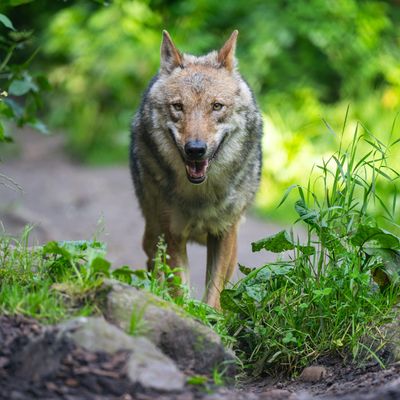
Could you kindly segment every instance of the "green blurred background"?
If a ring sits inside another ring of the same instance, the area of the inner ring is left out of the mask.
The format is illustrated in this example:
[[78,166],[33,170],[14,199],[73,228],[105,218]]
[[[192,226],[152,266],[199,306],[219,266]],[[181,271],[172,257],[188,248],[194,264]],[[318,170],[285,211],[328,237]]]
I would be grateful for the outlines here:
[[[181,51],[199,54],[220,47],[234,28],[239,30],[237,53],[240,70],[253,89],[263,112],[265,125],[263,181],[257,202],[260,213],[278,220],[293,217],[286,208],[275,209],[285,189],[293,183],[305,184],[311,167],[336,149],[348,106],[349,110],[344,137],[345,144],[352,139],[357,121],[362,121],[367,137],[371,132],[384,143],[399,137],[399,128],[391,129],[400,107],[400,1],[346,0],[243,0],[231,1],[199,0],[117,0],[108,2],[41,0],[1,0],[0,12],[8,16],[18,31],[34,31],[16,57],[19,62],[38,50],[31,63],[33,74],[47,78],[52,88],[42,100],[41,118],[51,130],[65,132],[70,154],[81,162],[96,164],[126,163],[130,121],[150,78],[158,71],[161,29],[167,29]],[[398,149],[391,157],[392,167],[400,169],[400,153]],[[389,185],[383,189],[392,197],[394,189]]]

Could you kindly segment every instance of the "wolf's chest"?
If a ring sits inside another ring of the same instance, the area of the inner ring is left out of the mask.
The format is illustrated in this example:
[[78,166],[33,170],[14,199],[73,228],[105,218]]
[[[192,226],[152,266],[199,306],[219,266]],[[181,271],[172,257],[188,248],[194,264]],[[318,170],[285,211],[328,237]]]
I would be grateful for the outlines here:
[[237,219],[241,212],[240,204],[229,196],[215,196],[215,194],[210,193],[209,197],[185,198],[181,197],[172,205],[173,211],[173,230],[177,233],[199,242],[204,242],[201,238],[209,233],[216,235],[220,234],[228,229]]

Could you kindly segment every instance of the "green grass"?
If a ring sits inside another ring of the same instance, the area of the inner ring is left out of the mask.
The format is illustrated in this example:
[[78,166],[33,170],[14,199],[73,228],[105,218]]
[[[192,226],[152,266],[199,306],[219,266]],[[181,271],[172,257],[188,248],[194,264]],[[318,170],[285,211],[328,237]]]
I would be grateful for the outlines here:
[[[395,224],[396,195],[389,204],[382,201],[379,192],[380,183],[394,185],[399,174],[387,164],[388,154],[398,141],[390,142],[386,145],[369,135],[361,134],[357,128],[350,146],[344,149],[340,146],[338,152],[312,170],[307,187],[294,185],[287,190],[280,204],[286,202],[293,191],[297,191],[298,199],[295,204],[299,224],[306,230],[307,237],[303,244],[292,231],[283,231],[252,244],[253,251],[270,251],[280,254],[277,261],[256,269],[241,266],[241,270],[246,276],[231,288],[222,292],[221,301],[229,333],[236,339],[235,347],[247,368],[254,374],[282,371],[295,372],[319,358],[328,354],[359,361],[369,358],[378,358],[377,354],[384,343],[380,327],[394,317],[393,306],[397,303],[399,294],[398,279],[400,252],[399,226]],[[378,202],[386,212],[385,217],[380,221],[370,212]],[[358,154],[360,140],[369,145],[369,150],[363,155]],[[381,228],[386,226],[390,231]]]
[[40,251],[34,249],[29,250],[27,244],[27,239],[31,228],[27,228],[19,240],[3,235],[0,239],[0,309],[1,313],[10,314],[21,314],[34,317],[43,321],[51,323],[61,319],[68,313],[60,295],[51,290],[51,281],[43,275],[43,259]]
[[[28,238],[32,227],[27,227],[19,239],[3,234],[0,238],[0,312],[4,314],[20,314],[33,317],[45,323],[54,323],[73,316],[85,316],[96,312],[96,305],[90,301],[90,294],[101,281],[95,268],[97,268],[98,260],[94,262],[92,256],[97,247],[90,242],[80,243],[70,242],[60,243],[50,242],[46,246],[28,247]],[[71,249],[80,246],[80,252],[67,251],[68,245]],[[88,272],[90,266],[93,271]]]

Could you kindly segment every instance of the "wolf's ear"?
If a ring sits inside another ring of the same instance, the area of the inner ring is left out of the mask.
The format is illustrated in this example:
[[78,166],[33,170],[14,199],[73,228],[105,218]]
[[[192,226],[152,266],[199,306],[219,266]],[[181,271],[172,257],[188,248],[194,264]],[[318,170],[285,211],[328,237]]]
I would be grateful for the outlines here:
[[175,68],[182,65],[182,55],[176,47],[173,42],[168,32],[165,29],[163,32],[163,37],[161,47],[161,70],[170,73]]
[[219,51],[218,54],[218,62],[222,65],[220,66],[224,67],[230,71],[232,71],[235,67],[236,62],[235,55],[236,43],[238,34],[238,30],[234,30],[230,37]]

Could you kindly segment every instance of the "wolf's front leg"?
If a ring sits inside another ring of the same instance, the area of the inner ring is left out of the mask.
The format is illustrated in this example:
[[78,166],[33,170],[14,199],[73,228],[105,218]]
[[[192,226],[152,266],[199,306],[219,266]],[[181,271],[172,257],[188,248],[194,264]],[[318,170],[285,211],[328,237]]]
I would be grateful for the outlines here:
[[209,234],[207,240],[207,260],[206,283],[205,301],[210,305],[218,309],[220,308],[220,294],[223,289],[225,284],[230,280],[235,268],[237,260],[237,223],[231,227],[229,231],[219,237]]
[[157,249],[157,244],[161,236],[164,236],[167,247],[167,254],[169,255],[168,264],[171,268],[180,268],[175,274],[180,276],[182,283],[189,284],[188,273],[188,261],[186,247],[186,239],[178,235],[172,234],[168,228],[160,226],[159,220],[155,220],[154,218],[147,218],[145,231],[143,239],[143,248],[148,258],[147,263],[147,267],[148,271],[153,271],[154,269],[155,258]]
[[168,265],[172,268],[176,268],[180,269],[174,274],[179,276],[183,284],[189,285],[188,261],[187,252],[187,239],[180,235],[173,234],[167,230],[165,233],[165,238],[167,246],[167,252],[169,256]]

